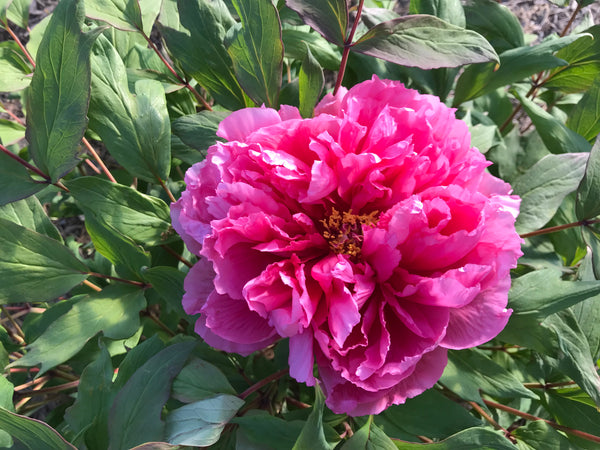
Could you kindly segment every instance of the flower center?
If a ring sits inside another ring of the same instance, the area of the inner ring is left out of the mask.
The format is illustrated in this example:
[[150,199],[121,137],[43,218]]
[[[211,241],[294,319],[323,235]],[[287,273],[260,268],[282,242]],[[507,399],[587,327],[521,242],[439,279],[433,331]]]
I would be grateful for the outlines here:
[[323,237],[328,241],[329,246],[334,253],[339,254],[345,254],[355,258],[360,255],[363,238],[363,226],[372,228],[376,226],[378,219],[377,215],[379,211],[374,211],[369,214],[358,215],[352,213],[352,210],[340,213],[334,207],[327,218],[320,221],[324,229],[322,233]]

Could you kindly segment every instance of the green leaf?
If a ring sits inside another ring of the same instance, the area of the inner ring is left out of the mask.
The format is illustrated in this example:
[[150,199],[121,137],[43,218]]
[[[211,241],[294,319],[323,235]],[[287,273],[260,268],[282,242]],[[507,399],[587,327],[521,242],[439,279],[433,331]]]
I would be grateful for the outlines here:
[[293,10],[297,12],[304,22],[309,25],[329,41],[339,46],[343,46],[345,42],[349,19],[348,7],[345,0],[286,0],[286,5]]
[[566,122],[567,127],[590,141],[597,137],[600,132],[600,75],[593,83],[587,92],[585,92],[580,100],[571,110]]
[[492,60],[497,61],[498,57],[493,49],[485,39],[476,33],[448,23],[433,16],[421,15],[403,17],[381,23],[372,28],[357,41],[350,50],[405,66],[426,69],[445,67],[456,67],[467,64]]
[[292,449],[305,423],[304,421],[296,420],[284,420],[278,417],[273,416],[264,411],[255,409],[242,416],[237,416],[231,419],[231,423],[235,423],[239,428],[236,434],[237,440],[237,448],[254,448],[264,450],[279,450]]
[[451,24],[464,28],[465,26],[465,12],[459,0],[414,0],[410,1],[409,14],[426,14],[435,16]]
[[[600,414],[596,408],[589,406],[577,401],[570,400],[552,392],[552,390],[546,391],[548,409],[556,418],[558,423],[562,425],[589,433],[596,436],[600,436]],[[596,448],[596,446],[591,446],[589,441],[577,440],[570,435],[570,441],[579,444],[583,444],[584,448]]]
[[39,200],[36,197],[32,196],[26,199],[19,201],[0,207],[0,218],[6,219],[31,230],[55,239],[57,241],[62,242],[62,238],[59,232],[50,220]]
[[556,89],[566,93],[575,92],[581,92],[586,91],[600,74],[600,25],[596,25],[585,31],[592,35],[592,39],[581,39],[576,41],[557,52],[556,56],[568,62],[568,65],[552,70],[548,76],[548,80],[543,84],[547,88]]
[[236,413],[245,401],[233,395],[221,394],[213,397],[204,399],[181,407],[171,412],[167,417],[167,430],[168,441],[173,444],[208,447],[218,441],[223,429]]
[[195,402],[212,397],[216,394],[226,394],[237,395],[235,391],[225,376],[218,368],[211,364],[198,358],[193,358],[182,370],[173,382],[173,397],[185,403]]
[[84,19],[84,12],[81,0],[62,0],[55,9],[37,53],[37,63],[27,101],[27,131],[26,136],[29,143],[29,153],[39,168],[55,182],[79,163],[79,145],[88,123],[87,114],[90,95],[90,53],[94,42],[102,29],[98,27],[85,34],[81,30]]
[[5,280],[11,281],[0,284],[0,304],[21,302],[25,299],[32,301],[43,301],[53,299],[65,293],[84,280],[87,276],[87,268],[64,246],[55,240],[35,232],[0,217],[0,272]]
[[30,85],[31,81],[31,74],[22,68],[22,65],[15,61],[10,49],[0,46],[0,79],[1,85],[0,92],[10,92],[19,91]]
[[393,429],[398,428],[411,435],[422,435],[437,439],[442,439],[462,430],[468,428],[481,425],[482,422],[469,413],[461,406],[434,389],[430,389],[415,397],[407,400],[405,404],[391,406],[375,417],[375,423],[391,437],[402,437],[395,435]]
[[30,4],[32,3],[32,0],[12,0],[8,8],[7,13],[7,18],[14,23],[23,29],[27,29],[28,25]]
[[46,183],[33,180],[26,169],[21,164],[2,152],[0,152],[0,205],[4,205],[30,196],[38,192],[46,187]]
[[278,98],[282,80],[283,48],[281,33],[281,26],[277,10],[270,0],[232,0],[241,21],[241,27],[235,27],[227,50],[232,60],[235,74],[239,83],[249,97],[259,105],[263,104],[269,107],[276,107],[279,103]]
[[140,344],[131,349],[127,354],[119,366],[117,376],[114,382],[115,389],[120,390],[136,372],[141,367],[154,356],[164,349],[165,345],[158,336],[156,333],[151,338],[147,339]]
[[596,298],[592,297],[581,302],[573,306],[571,309],[582,332],[586,336],[590,350],[593,361],[600,359],[600,327],[598,327],[598,323],[600,323],[600,302],[598,302]]
[[313,405],[312,410],[299,436],[294,445],[293,450],[303,450],[309,448],[315,450],[329,450],[336,446],[327,442],[324,431],[323,424],[324,395],[319,386],[317,384],[314,388],[315,392],[315,402]]
[[66,183],[71,193],[87,216],[93,217],[113,228],[136,243],[148,246],[159,245],[168,242],[173,233],[170,223],[170,214],[168,206],[158,198],[143,194],[130,187],[111,182],[95,177],[80,177]]
[[142,271],[144,279],[151,284],[153,289],[165,300],[166,306],[168,311],[174,311],[183,316],[184,314],[181,303],[184,292],[184,281],[186,274],[173,267],[161,266],[156,266]]
[[589,152],[591,146],[587,140],[582,136],[569,129],[561,122],[531,100],[517,93],[516,95],[525,110],[535,126],[542,140],[550,152],[555,153],[568,153]]
[[482,351],[475,349],[469,349],[460,351],[449,351],[448,358],[448,364],[440,380],[441,383],[464,399],[477,402],[483,405],[480,390],[494,397],[509,398],[525,398],[538,399],[536,395],[524,387],[518,379],[505,369],[493,361]]
[[594,276],[596,279],[600,279],[600,234],[595,229],[591,227],[586,225],[581,228],[581,234],[586,245],[589,249],[591,254],[591,263]]
[[78,434],[84,431],[86,446],[92,450],[108,449],[108,416],[110,407],[116,393],[112,387],[113,369],[109,353],[100,340],[100,355],[84,369],[81,376],[76,399],[74,404],[66,410],[65,419],[71,429]]
[[101,292],[90,295],[76,303],[68,312],[53,322],[39,338],[28,346],[28,351],[25,356],[14,362],[12,366],[27,367],[41,365],[37,377],[41,375],[50,369],[68,360],[82,349],[86,342],[98,333],[102,331],[105,337],[112,339],[124,339],[133,335],[138,329],[140,324],[139,313],[146,305],[142,289],[126,285],[116,285],[104,288]]
[[598,194],[600,193],[600,139],[598,139],[592,149],[587,162],[584,175],[577,190],[577,194],[576,215],[579,220],[588,220],[600,215],[600,199]]
[[4,119],[0,119],[0,140],[5,146],[15,143],[21,139],[25,136],[25,127],[18,123],[11,120]]
[[520,212],[516,222],[516,228],[519,233],[534,231],[548,222],[556,212],[564,198],[570,193],[576,190],[583,176],[588,155],[584,153],[567,153],[559,155],[547,155],[539,161],[513,182],[514,193],[521,196]]
[[352,437],[345,442],[341,449],[342,450],[374,450],[378,449],[387,450],[397,450],[397,448],[393,441],[379,428],[373,423],[373,416],[369,416],[367,423],[354,433]]
[[510,9],[492,0],[472,0],[465,5],[464,10],[466,17],[467,28],[474,30],[484,36],[494,48],[499,53],[512,49],[525,46],[524,37],[522,28],[516,16],[512,13]]
[[24,416],[12,413],[5,409],[0,407],[0,429],[7,432],[14,438],[21,442],[27,448],[32,450],[37,449],[46,448],[54,450],[73,450],[77,448],[70,444],[55,430],[41,421]]
[[86,15],[91,18],[106,22],[116,28],[125,31],[142,31],[148,36],[150,36],[153,24],[159,12],[161,0],[85,0]]
[[172,122],[172,130],[175,135],[181,139],[181,141],[190,147],[200,151],[205,157],[207,149],[217,141],[222,139],[217,137],[216,133],[220,122],[228,115],[228,113],[215,111],[202,111],[196,114],[179,117]]
[[524,46],[508,50],[500,54],[500,64],[499,69],[495,63],[491,63],[471,66],[466,69],[457,81],[454,102],[455,106],[469,100],[522,80],[536,73],[557,67],[566,65],[568,63],[552,54],[583,36],[578,34],[554,39],[549,39],[535,46]]
[[[522,426],[513,431],[512,434],[516,438],[527,445],[529,449],[534,450],[542,449],[549,450],[565,450],[571,448],[571,444],[567,438],[544,422],[539,420],[529,422],[524,426]],[[522,449],[524,447],[518,447]]]
[[421,449],[430,450],[453,450],[457,449],[464,450],[514,450],[515,446],[507,439],[498,432],[486,428],[478,427],[464,430],[444,440],[437,443],[425,444],[396,441],[395,443],[398,450],[417,450]]
[[319,99],[325,83],[323,70],[310,51],[310,49],[307,44],[306,51],[306,56],[303,61],[300,69],[299,78],[299,108],[300,114],[304,117],[313,117],[314,108]]
[[150,255],[147,253],[130,238],[120,233],[113,227],[109,225],[103,220],[92,215],[88,215],[85,221],[85,225],[96,250],[102,255],[115,265],[115,269],[118,275],[128,279],[141,280],[142,269],[146,267],[150,266]]
[[110,448],[121,449],[127,449],[146,442],[159,441],[163,439],[165,424],[160,418],[163,407],[169,397],[172,380],[180,371],[196,343],[187,341],[169,346],[152,357],[137,370],[118,393],[112,405],[109,420],[109,434]]
[[113,157],[133,175],[150,182],[167,179],[170,169],[170,126],[164,90],[160,82],[152,80],[142,80],[135,83],[135,95],[131,94],[128,89],[126,69],[114,47],[105,37],[101,36],[94,47],[92,58],[92,94],[89,113],[90,119],[90,128],[100,136]]
[[219,104],[228,109],[233,110],[248,106],[243,92],[235,76],[231,59],[223,43],[227,29],[233,24],[233,19],[215,6],[215,2],[210,2],[206,0],[164,0],[159,18],[160,29],[169,50],[175,59],[182,67],[188,73],[205,89],[212,95]]
[[306,56],[306,48],[308,47],[315,58],[323,68],[330,70],[338,70],[341,62],[341,55],[334,46],[317,33],[294,29],[283,28],[282,33],[282,39],[285,53],[285,57],[294,60],[303,60]]

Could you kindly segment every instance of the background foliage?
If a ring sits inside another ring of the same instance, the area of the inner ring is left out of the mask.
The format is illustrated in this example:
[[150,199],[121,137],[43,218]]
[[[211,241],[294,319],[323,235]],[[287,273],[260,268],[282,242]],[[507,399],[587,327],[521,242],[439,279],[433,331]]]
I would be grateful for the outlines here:
[[[409,16],[399,17],[392,1],[349,2],[329,0],[61,0],[53,14],[32,28],[26,47],[12,30],[28,28],[30,0],[0,0],[0,25],[14,38],[0,43],[0,90],[21,101],[25,119],[8,110],[0,121],[0,366],[0,446],[18,448],[176,448],[183,446],[254,449],[475,448],[600,448],[600,326],[600,126],[600,27],[587,17],[578,27],[533,43],[510,10],[491,0],[412,0]],[[447,370],[434,388],[375,417],[352,418],[330,413],[319,390],[305,387],[287,376],[286,342],[245,358],[211,349],[193,333],[193,321],[181,308],[184,275],[195,260],[171,227],[168,204],[184,189],[183,174],[189,165],[202,160],[220,121],[232,110],[254,105],[296,105],[307,118],[320,97],[343,80],[347,87],[373,76],[402,80],[407,86],[442,97],[471,127],[473,143],[494,163],[489,171],[511,183],[523,201],[516,227],[525,239],[508,304],[514,311],[507,328],[493,341],[476,349],[450,352]],[[77,237],[65,228],[84,220],[86,232]],[[573,16],[594,1],[580,0]]]

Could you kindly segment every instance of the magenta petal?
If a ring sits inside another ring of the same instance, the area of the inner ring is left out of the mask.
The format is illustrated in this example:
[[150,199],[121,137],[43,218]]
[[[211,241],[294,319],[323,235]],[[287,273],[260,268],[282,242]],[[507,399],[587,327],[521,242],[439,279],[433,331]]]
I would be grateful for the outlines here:
[[311,334],[309,331],[290,337],[289,344],[289,357],[290,375],[299,382],[303,382],[310,386],[315,386],[315,379],[313,373],[314,362],[313,349],[313,339]]
[[222,120],[218,127],[217,136],[225,139],[229,141],[239,141],[244,142],[249,135],[253,132],[264,127],[280,123],[282,119],[276,110],[269,108],[262,107],[260,108],[247,108],[232,112],[229,116]]

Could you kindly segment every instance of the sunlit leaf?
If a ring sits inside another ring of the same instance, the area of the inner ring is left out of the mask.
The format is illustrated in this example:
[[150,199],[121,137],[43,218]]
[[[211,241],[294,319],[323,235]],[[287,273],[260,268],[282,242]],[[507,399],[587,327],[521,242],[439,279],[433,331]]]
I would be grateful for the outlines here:
[[312,54],[309,47],[307,45],[306,54],[301,66],[299,76],[299,96],[300,104],[299,108],[300,112],[303,117],[312,117],[315,105],[317,104],[325,82],[322,68]]
[[286,0],[286,5],[293,10],[297,12],[304,22],[320,33],[325,38],[336,45],[343,46],[345,42],[349,20],[348,13],[348,7],[345,0]]

